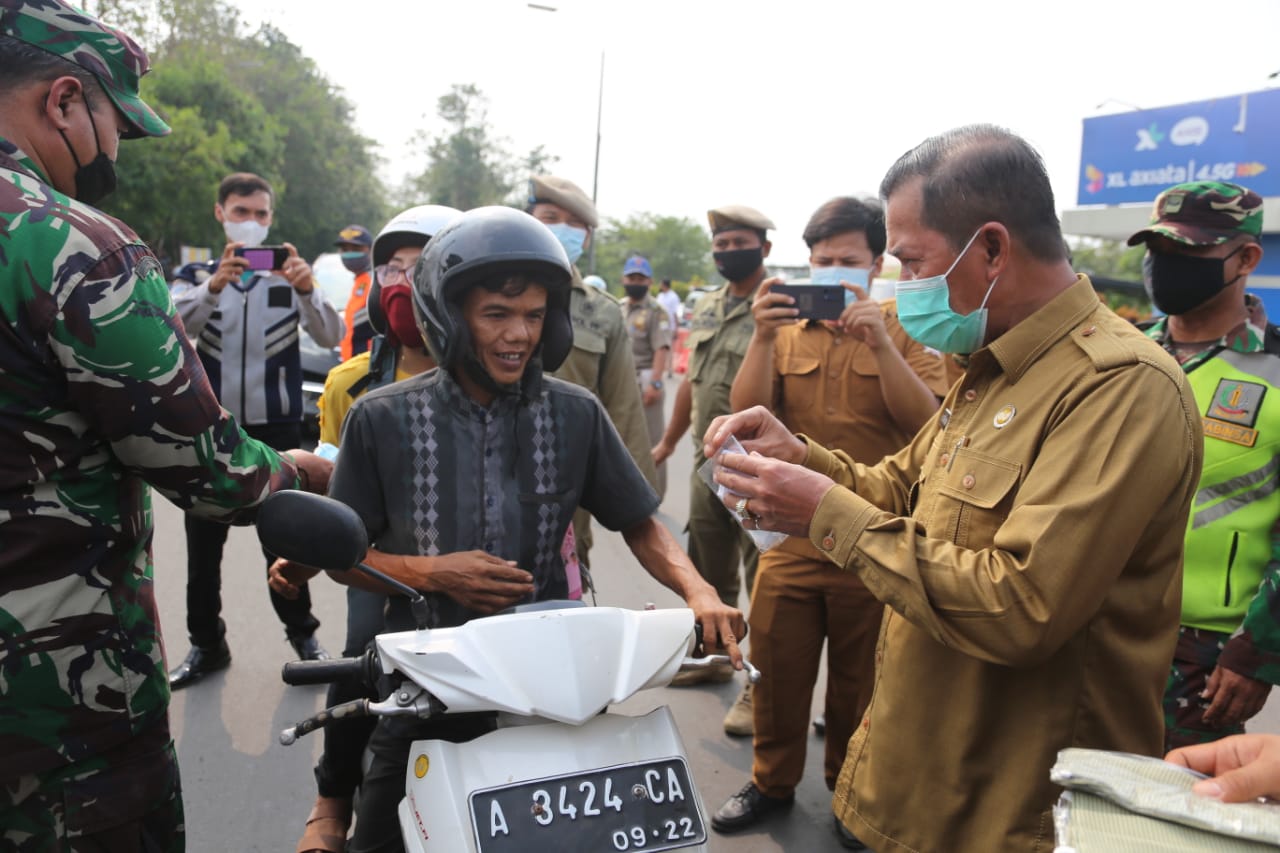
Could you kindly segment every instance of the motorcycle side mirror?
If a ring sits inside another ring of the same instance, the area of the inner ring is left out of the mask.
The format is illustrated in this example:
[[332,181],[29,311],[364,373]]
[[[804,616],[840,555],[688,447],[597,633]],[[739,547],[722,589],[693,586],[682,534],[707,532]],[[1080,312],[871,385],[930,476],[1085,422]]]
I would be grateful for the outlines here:
[[359,515],[347,505],[333,499],[304,491],[279,491],[268,496],[259,509],[257,517],[258,538],[265,549],[273,554],[301,564],[328,571],[344,571],[355,567],[364,557],[369,547],[367,532]]

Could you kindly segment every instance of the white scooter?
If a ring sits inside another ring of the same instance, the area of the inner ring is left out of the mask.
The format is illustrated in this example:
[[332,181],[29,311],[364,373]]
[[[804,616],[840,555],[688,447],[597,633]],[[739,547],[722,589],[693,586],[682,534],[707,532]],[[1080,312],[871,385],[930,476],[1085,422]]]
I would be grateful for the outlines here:
[[[638,717],[607,710],[642,690],[667,685],[678,671],[727,663],[727,656],[687,657],[696,645],[693,612],[687,609],[633,611],[567,602],[543,602],[450,628],[426,629],[378,635],[375,649],[363,658],[285,664],[284,679],[290,684],[317,683],[355,676],[370,681],[380,673],[403,679],[386,700],[359,700],[327,709],[281,733],[285,745],[333,720],[364,715],[431,717],[446,713],[497,712],[497,730],[465,743],[417,740],[411,747],[399,817],[406,850],[481,853],[707,850],[707,820],[675,721],[665,705]],[[357,567],[409,595],[421,626],[426,622],[423,597],[359,563],[368,546],[360,518],[345,505],[300,491],[271,495],[258,513],[259,538],[270,552],[328,571]],[[749,679],[758,680],[759,672],[747,664]]]

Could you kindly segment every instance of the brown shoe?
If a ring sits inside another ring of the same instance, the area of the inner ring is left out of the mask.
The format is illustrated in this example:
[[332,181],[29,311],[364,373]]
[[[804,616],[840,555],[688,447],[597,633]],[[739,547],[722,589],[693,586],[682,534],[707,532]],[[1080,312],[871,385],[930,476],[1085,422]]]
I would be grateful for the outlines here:
[[348,798],[328,797],[319,796],[307,820],[305,829],[296,849],[296,853],[344,853],[352,816],[352,800]]
[[723,720],[724,731],[729,735],[739,737],[748,737],[753,735],[752,684],[748,681]]
[[682,687],[708,683],[726,683],[732,680],[735,671],[731,664],[721,664],[698,669],[679,672],[672,680],[669,686],[676,687]]

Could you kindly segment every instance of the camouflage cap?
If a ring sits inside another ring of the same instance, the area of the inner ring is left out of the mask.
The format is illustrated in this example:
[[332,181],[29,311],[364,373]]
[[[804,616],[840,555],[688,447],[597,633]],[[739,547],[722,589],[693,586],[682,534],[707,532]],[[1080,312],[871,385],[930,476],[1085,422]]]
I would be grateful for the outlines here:
[[79,66],[94,75],[129,123],[122,134],[124,138],[167,135],[171,129],[139,96],[140,79],[150,68],[148,56],[128,35],[59,0],[0,0],[0,33],[44,50]]
[[540,202],[552,203],[568,211],[583,221],[590,229],[598,226],[598,215],[594,204],[581,188],[567,179],[548,175],[532,177],[529,182],[529,196],[528,201],[530,205]]
[[1136,245],[1154,235],[1160,235],[1184,244],[1195,246],[1208,246],[1222,244],[1240,235],[1246,235],[1260,240],[1263,219],[1262,198],[1256,193],[1236,184],[1212,181],[1198,181],[1179,184],[1164,191],[1156,198],[1150,225],[1129,237],[1128,246]]
[[708,211],[708,219],[712,235],[729,230],[747,229],[762,232],[770,230],[776,230],[776,226],[763,214],[753,208],[743,205],[726,205]]

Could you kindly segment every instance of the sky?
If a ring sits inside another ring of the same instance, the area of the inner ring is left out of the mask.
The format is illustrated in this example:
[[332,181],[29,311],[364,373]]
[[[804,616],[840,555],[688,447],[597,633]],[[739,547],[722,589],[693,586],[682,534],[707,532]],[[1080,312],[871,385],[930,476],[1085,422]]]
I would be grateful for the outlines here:
[[362,132],[380,142],[384,178],[393,185],[425,164],[408,143],[417,131],[441,132],[435,102],[456,83],[475,83],[489,99],[488,123],[518,153],[543,145],[560,159],[553,170],[591,192],[602,52],[604,59],[598,206],[602,219],[647,212],[706,221],[706,209],[733,202],[753,206],[775,221],[771,262],[802,265],[808,256],[800,235],[812,211],[833,195],[875,195],[884,173],[901,154],[933,134],[967,123],[992,122],[1027,137],[1046,160],[1059,210],[1075,206],[1083,118],[1251,92],[1280,84],[1280,19],[1280,0],[1239,0],[1222,4],[1184,0],[1081,0],[1071,3],[999,0],[977,2],[824,0],[537,0],[556,11],[535,10],[522,0],[374,0],[338,5],[307,0],[232,0],[252,28],[266,20],[283,31],[355,105]]

